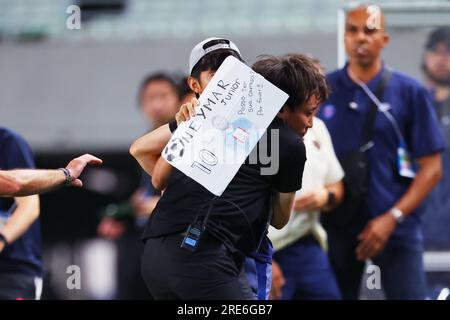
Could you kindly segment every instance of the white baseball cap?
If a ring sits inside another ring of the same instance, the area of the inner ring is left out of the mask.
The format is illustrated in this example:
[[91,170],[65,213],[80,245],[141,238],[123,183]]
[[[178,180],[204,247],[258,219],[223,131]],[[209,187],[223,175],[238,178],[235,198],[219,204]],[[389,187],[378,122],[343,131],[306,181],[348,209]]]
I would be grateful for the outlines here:
[[192,49],[189,60],[189,74],[191,74],[192,70],[199,61],[207,54],[214,51],[222,49],[230,49],[236,52],[241,56],[240,52],[237,46],[231,41],[224,38],[220,38],[212,37],[204,40],[199,43]]

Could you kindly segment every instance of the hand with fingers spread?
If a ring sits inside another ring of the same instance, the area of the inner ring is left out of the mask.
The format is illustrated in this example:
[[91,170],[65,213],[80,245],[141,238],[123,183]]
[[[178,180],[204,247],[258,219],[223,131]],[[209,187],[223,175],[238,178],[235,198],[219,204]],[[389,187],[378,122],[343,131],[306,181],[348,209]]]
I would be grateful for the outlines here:
[[78,179],[87,165],[98,165],[102,164],[102,160],[96,157],[89,154],[85,154],[81,156],[76,158],[69,162],[69,163],[66,167],[70,174],[70,178],[73,179],[70,185],[73,186],[78,187],[82,187],[83,185],[82,180]]
[[195,108],[199,105],[199,101],[195,98],[192,98],[190,102],[183,104],[180,108],[180,109],[175,116],[176,121],[178,126],[181,122],[186,121],[193,117],[195,117],[196,113],[196,112]]

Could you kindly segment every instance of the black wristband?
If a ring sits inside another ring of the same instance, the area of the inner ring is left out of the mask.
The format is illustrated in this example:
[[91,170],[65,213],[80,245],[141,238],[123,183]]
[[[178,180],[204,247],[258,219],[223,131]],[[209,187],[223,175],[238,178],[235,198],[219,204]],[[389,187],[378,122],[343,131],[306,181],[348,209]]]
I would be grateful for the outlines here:
[[178,121],[174,120],[169,123],[169,128],[172,134],[174,133],[177,128],[178,127],[177,122]]
[[4,242],[4,245],[5,247],[8,246],[9,242],[8,244],[8,241],[4,235],[0,232],[0,242]]
[[330,208],[334,207],[336,203],[336,197],[334,193],[335,192],[329,191],[328,192],[328,197],[327,204],[326,206]]

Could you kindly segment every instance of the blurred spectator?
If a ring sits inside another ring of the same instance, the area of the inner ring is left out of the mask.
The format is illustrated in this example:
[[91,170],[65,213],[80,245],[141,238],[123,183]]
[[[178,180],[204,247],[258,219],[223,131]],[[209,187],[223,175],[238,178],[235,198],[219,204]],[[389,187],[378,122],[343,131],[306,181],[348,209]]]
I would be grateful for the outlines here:
[[343,186],[342,179],[344,175],[342,167],[336,157],[328,130],[323,122],[316,118],[313,126],[304,137],[307,158],[303,175],[303,182],[302,189],[297,192],[292,214],[288,223],[281,231],[270,227],[269,237],[273,244],[275,251],[272,264],[272,298],[287,300],[296,299],[300,300],[321,299],[340,299],[341,297],[334,274],[328,259],[326,252],[328,248],[326,233],[319,221],[320,211],[328,211],[336,206],[341,202],[343,195]]
[[425,244],[428,249],[450,249],[450,171],[450,27],[443,27],[435,30],[430,34],[427,40],[423,60],[422,69],[424,73],[426,85],[430,90],[433,97],[434,105],[438,118],[440,127],[444,135],[445,145],[446,149],[443,154],[443,178],[426,201],[426,215],[424,221],[424,226]]
[[[40,299],[42,288],[42,269],[40,223],[39,219],[40,209],[39,197],[35,195],[30,196],[11,198],[0,198],[0,299],[17,300]],[[4,170],[20,168],[34,168],[35,166],[32,153],[26,141],[16,133],[4,128],[0,128],[0,169]]]
[[[351,211],[336,211],[324,217],[324,225],[329,235],[330,257],[344,299],[358,299],[362,273],[367,260],[371,260],[380,267],[380,279],[387,299],[424,299],[426,295],[426,282],[423,267],[423,239],[418,206],[441,178],[441,155],[444,145],[430,97],[426,89],[410,77],[387,68],[381,58],[381,53],[390,38],[385,31],[383,12],[378,11],[379,16],[374,19],[366,6],[360,6],[348,12],[346,17],[344,41],[348,62],[343,69],[331,73],[328,77],[333,94],[319,111],[319,117],[323,119],[329,129],[337,155],[345,171],[345,196],[343,205],[354,204],[361,200],[361,206]],[[352,194],[359,197],[349,199]]]
[[164,73],[156,73],[150,75],[142,81],[138,94],[138,101],[139,107],[148,121],[153,124],[153,129],[167,123],[173,119],[174,115],[178,110],[180,105],[180,100],[188,93],[185,88],[182,77],[175,75]]
[[[127,202],[111,205],[105,209],[105,216],[100,223],[98,229],[98,235],[114,240],[119,239],[118,244],[118,299],[144,299],[151,297],[141,277],[140,268],[140,258],[143,248],[141,237],[148,217],[152,212],[160,197],[160,192],[153,188],[150,177],[143,171],[139,187]],[[182,96],[190,93],[182,89],[182,78],[164,73],[155,73],[144,79],[138,93],[138,103],[140,108],[149,124],[149,128],[156,128],[172,120],[178,110]]]

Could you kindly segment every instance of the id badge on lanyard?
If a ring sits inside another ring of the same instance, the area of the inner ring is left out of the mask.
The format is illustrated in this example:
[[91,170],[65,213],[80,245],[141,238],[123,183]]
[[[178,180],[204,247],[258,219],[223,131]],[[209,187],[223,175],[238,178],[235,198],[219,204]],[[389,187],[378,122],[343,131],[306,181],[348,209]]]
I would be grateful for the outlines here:
[[399,140],[399,145],[397,149],[397,169],[400,176],[407,178],[414,178],[416,174],[414,168],[412,159],[407,147],[403,136],[394,117],[389,113],[391,106],[386,103],[382,103],[379,108],[391,123],[394,129]]
[[414,178],[416,174],[413,167],[413,163],[410,155],[403,140],[401,140],[399,146],[397,150],[397,161],[398,173],[403,177],[410,178]]

